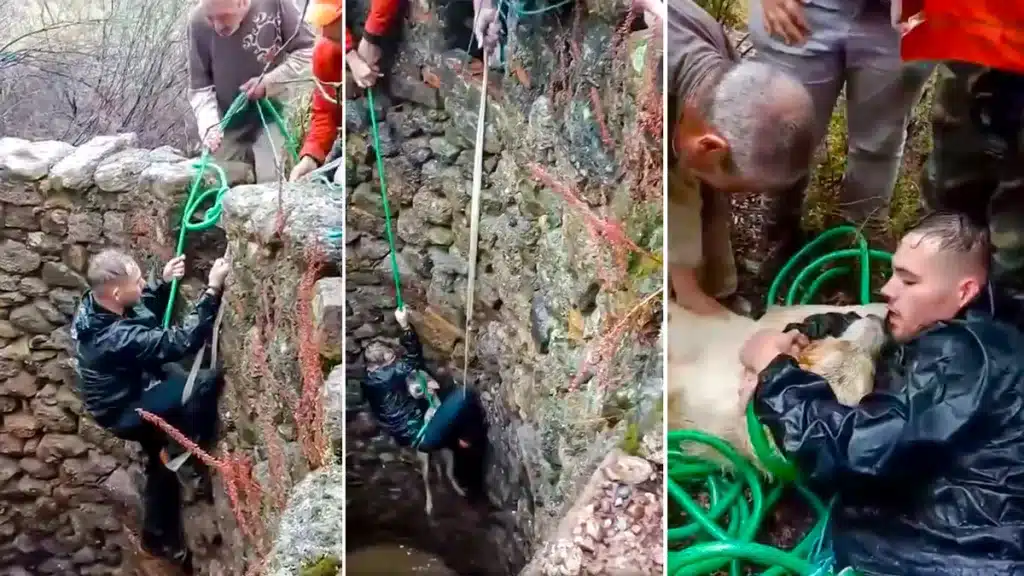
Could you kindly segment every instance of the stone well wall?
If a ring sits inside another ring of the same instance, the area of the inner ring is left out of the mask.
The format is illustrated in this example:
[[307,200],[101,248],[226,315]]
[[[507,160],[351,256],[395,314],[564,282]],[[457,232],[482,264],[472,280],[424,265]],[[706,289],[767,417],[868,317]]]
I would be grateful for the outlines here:
[[[136,448],[105,433],[85,413],[74,389],[70,337],[67,327],[86,284],[83,277],[89,256],[108,246],[133,250],[143,263],[154,263],[166,255],[171,221],[193,174],[188,161],[173,149],[140,150],[133,134],[99,137],[78,147],[55,141],[33,142],[10,138],[0,139],[0,212],[3,222],[0,244],[0,565],[13,566],[17,574],[129,574],[137,567],[128,533],[135,530],[142,477]],[[195,262],[220,241],[215,233],[194,244],[189,252]]]
[[[261,575],[295,576],[301,567],[326,555],[341,560],[344,511],[340,496],[340,444],[332,444],[327,422],[337,419],[338,408],[327,409],[335,399],[324,393],[326,378],[340,362],[342,349],[343,294],[341,270],[343,209],[342,194],[314,184],[237,186],[225,196],[223,222],[233,263],[231,284],[226,294],[222,344],[225,354],[227,385],[221,404],[223,414],[222,453],[249,458],[261,501],[257,509],[247,505],[252,532],[239,531],[227,498],[221,498],[218,529],[236,534],[231,558],[245,557],[250,564],[261,557],[270,560]],[[239,573],[236,564],[225,576]]]
[[[0,215],[4,222],[0,242],[0,566],[12,567],[13,574],[103,575],[152,574],[153,563],[139,556],[135,542],[144,480],[137,448],[105,433],[84,411],[74,388],[68,323],[84,289],[83,276],[89,256],[106,247],[124,247],[157,272],[173,251],[181,209],[194,172],[191,162],[172,149],[140,150],[132,134],[96,138],[78,148],[63,143],[0,139]],[[261,573],[292,575],[305,563],[341,554],[340,472],[328,466],[336,459],[323,432],[310,441],[323,455],[314,459],[325,471],[311,477],[295,495],[292,490],[310,468],[310,458],[299,447],[294,416],[303,383],[297,351],[302,350],[312,370],[306,372],[319,400],[321,378],[341,357],[340,245],[333,239],[343,223],[341,194],[313,185],[295,188],[237,186],[225,197],[221,228],[188,235],[189,271],[181,293],[190,298],[204,283],[211,261],[229,246],[234,265],[220,345],[228,367],[227,389],[221,404],[224,437],[216,457],[244,461],[253,470],[237,483],[256,496],[248,508],[257,539],[240,530],[220,474],[213,506],[191,502],[184,511],[187,536],[200,574],[222,576],[241,575],[253,561],[270,558]],[[225,165],[233,184],[250,178],[243,166]],[[313,426],[323,421],[322,402],[310,402]],[[254,327],[266,341],[263,355],[253,353]],[[302,520],[319,508],[334,510],[314,523]],[[277,321],[267,330],[267,307]],[[306,318],[306,329],[299,330],[298,317]],[[279,532],[277,519],[287,519]]]
[[[469,508],[440,478],[433,483],[434,517],[425,516],[422,482],[412,451],[402,450],[373,426],[351,425],[347,428],[348,549],[379,542],[407,543],[438,555],[459,573],[516,574],[560,523],[609,449],[625,443],[635,453],[647,434],[660,436],[661,359],[659,346],[662,226],[660,34],[630,29],[626,2],[579,2],[561,16],[521,18],[507,50],[508,68],[490,73],[471,375],[469,384],[480,392],[489,418],[492,455],[488,475],[492,511],[483,515]],[[374,93],[403,295],[413,312],[412,321],[425,344],[430,368],[461,377],[472,167],[480,81],[462,51],[445,49],[458,43],[443,23],[456,3],[412,2],[388,85]],[[359,383],[364,371],[362,351],[371,340],[396,343],[395,294],[366,99],[346,102],[347,263],[347,407],[353,422],[366,422]],[[580,557],[585,562],[594,555],[593,546]]]

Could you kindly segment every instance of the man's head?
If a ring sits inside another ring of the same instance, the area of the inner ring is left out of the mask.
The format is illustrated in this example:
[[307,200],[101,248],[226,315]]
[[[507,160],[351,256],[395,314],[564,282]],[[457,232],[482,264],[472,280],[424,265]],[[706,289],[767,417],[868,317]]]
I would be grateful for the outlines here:
[[907,341],[937,322],[952,319],[981,292],[987,282],[989,255],[989,241],[987,229],[972,222],[966,216],[950,213],[938,213],[928,216],[902,238],[892,260],[893,274],[880,292],[888,301],[888,324],[894,338],[899,341]]
[[380,342],[374,341],[367,346],[364,352],[364,356],[368,371],[373,371],[393,363],[396,359],[396,355],[393,349],[386,345]]
[[779,190],[793,184],[808,173],[814,149],[813,106],[809,93],[800,83],[784,72],[762,63],[745,61],[735,65],[700,88],[696,96],[684,104],[685,109],[672,144],[680,159],[702,181],[723,192]]
[[340,42],[342,37],[342,24],[341,19],[343,12],[343,0],[311,0],[306,12],[306,21],[321,35],[329,39]]
[[219,36],[229,36],[235,33],[239,28],[250,7],[251,0],[201,0],[199,8],[209,24]]
[[91,259],[86,273],[87,281],[96,299],[104,306],[118,313],[137,304],[141,299],[142,291],[145,286],[145,281],[142,277],[141,270],[133,258],[122,252],[115,250],[104,250]]

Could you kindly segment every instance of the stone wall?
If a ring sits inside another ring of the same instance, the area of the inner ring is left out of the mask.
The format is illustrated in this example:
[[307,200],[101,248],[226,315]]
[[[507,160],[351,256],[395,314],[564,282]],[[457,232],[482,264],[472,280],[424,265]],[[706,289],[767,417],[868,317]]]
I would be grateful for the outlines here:
[[[660,437],[661,356],[659,346],[662,226],[660,34],[631,29],[625,2],[579,2],[558,16],[521,18],[507,50],[508,68],[490,73],[470,385],[480,392],[489,418],[491,453],[488,481],[492,511],[473,510],[440,479],[433,483],[434,517],[425,517],[422,482],[413,452],[399,449],[373,425],[349,425],[346,456],[349,550],[380,542],[406,543],[438,555],[459,573],[515,574],[555,529],[601,461],[617,443],[637,447],[648,433]],[[445,49],[461,42],[445,24],[457,3],[412,3],[387,87],[374,94],[403,295],[413,312],[412,321],[425,344],[430,368],[461,378],[473,149],[480,92],[479,72],[460,50]],[[353,422],[366,422],[359,384],[364,371],[362,351],[371,340],[396,343],[395,296],[366,99],[346,102],[347,264],[347,408]]]
[[[194,174],[193,162],[172,149],[140,150],[133,134],[97,138],[77,148],[63,143],[0,139],[0,215],[4,223],[0,245],[0,561],[18,574],[103,575],[153,574],[153,562],[137,553],[143,475],[137,447],[106,434],[84,411],[74,388],[68,323],[84,288],[83,276],[89,256],[105,247],[124,247],[157,273],[173,251],[181,209]],[[211,262],[229,246],[234,267],[220,343],[228,368],[227,389],[221,403],[224,438],[215,456],[224,464],[240,462],[252,468],[252,474],[218,474],[213,506],[189,501],[184,512],[187,535],[200,575],[235,576],[269,555],[264,573],[293,575],[297,566],[341,553],[340,472],[329,469],[335,459],[323,433],[322,401],[307,401],[303,412],[317,433],[306,442],[320,456],[304,453],[296,436],[312,429],[294,424],[304,382],[316,392],[305,397],[320,400],[323,373],[341,359],[341,245],[333,239],[343,223],[341,194],[315,185],[294,188],[238,186],[224,197],[221,228],[188,234],[188,277],[182,286],[183,296],[192,297],[204,282]],[[250,499],[242,517],[253,525],[253,539],[240,529],[224,487],[231,483]],[[319,501],[329,503],[334,514],[321,515],[317,526],[300,520]],[[312,461],[325,468],[293,496],[291,487],[305,475]],[[245,166],[224,165],[233,184],[250,178]],[[261,356],[253,351],[254,328],[267,343]],[[300,376],[298,355],[313,369]],[[290,519],[279,532],[276,524],[282,515]],[[268,312],[277,320],[267,327]]]
[[[218,523],[219,531],[235,533],[232,558],[244,556],[249,564],[260,559],[270,560],[261,574],[291,576],[304,564],[317,561],[322,554],[340,560],[344,512],[340,497],[342,472],[333,465],[340,461],[340,445],[333,445],[325,423],[337,417],[325,409],[334,399],[324,395],[326,375],[341,361],[343,287],[341,274],[342,244],[338,237],[344,223],[342,194],[314,184],[244,186],[234,187],[225,197],[222,224],[227,233],[229,254],[233,260],[231,285],[226,295],[222,344],[225,352],[227,386],[221,404],[225,426],[222,432],[222,460],[230,456],[246,457],[253,466],[252,483],[240,483],[254,488],[259,504],[245,506],[250,531],[239,530],[225,497]],[[225,576],[239,573],[236,565]]]
[[[173,149],[139,150],[132,134],[96,138],[78,147],[55,141],[33,142],[10,138],[0,139],[0,214],[4,223],[0,243],[0,528],[0,565],[15,566],[15,574],[130,574],[137,567],[128,533],[136,530],[142,474],[136,447],[111,437],[86,415],[74,387],[68,324],[86,284],[83,277],[89,256],[108,246],[134,250],[143,262],[154,262],[162,255],[150,248],[167,244],[167,232],[193,173],[189,162]],[[199,255],[218,239],[194,243],[190,255]]]

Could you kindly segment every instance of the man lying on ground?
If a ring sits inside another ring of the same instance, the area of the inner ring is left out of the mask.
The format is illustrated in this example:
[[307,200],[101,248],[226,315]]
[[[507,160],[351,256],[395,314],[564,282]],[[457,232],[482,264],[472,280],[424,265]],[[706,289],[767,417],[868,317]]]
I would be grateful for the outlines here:
[[958,214],[933,214],[904,236],[892,260],[893,274],[882,290],[888,306],[887,325],[895,344],[883,353],[875,377],[875,390],[854,407],[842,407],[823,378],[800,369],[791,354],[809,339],[839,334],[856,315],[828,314],[813,316],[785,333],[765,331],[754,334],[741,351],[742,364],[760,375],[752,398],[758,419],[769,428],[777,446],[819,488],[838,494],[830,525],[837,570],[849,566],[863,575],[935,576],[941,575],[976,576],[1024,574],[1024,545],[1020,529],[1024,515],[1024,379],[1024,336],[1018,328],[1019,308],[1015,301],[996,292],[988,282],[989,244],[986,229]]
[[[210,271],[208,287],[180,327],[162,328],[162,319],[170,294],[170,282],[185,275],[184,256],[169,261],[163,271],[163,282],[147,285],[137,263],[128,255],[115,250],[106,250],[93,257],[87,271],[88,290],[75,314],[70,333],[75,343],[77,387],[86,408],[97,423],[122,439],[139,442],[147,458],[142,545],[147,552],[172,561],[191,574],[191,557],[182,535],[180,485],[175,473],[164,465],[184,450],[138,414],[138,408],[156,414],[207,451],[217,443],[217,405],[222,379],[217,369],[199,370],[190,395],[186,395],[188,372],[177,363],[197,353],[212,333],[229,264],[218,258]],[[209,471],[197,462],[202,491],[209,497]]]

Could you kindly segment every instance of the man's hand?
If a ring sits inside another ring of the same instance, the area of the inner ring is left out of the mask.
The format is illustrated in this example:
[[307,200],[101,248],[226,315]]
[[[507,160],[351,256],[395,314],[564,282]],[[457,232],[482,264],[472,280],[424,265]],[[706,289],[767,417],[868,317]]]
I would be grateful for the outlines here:
[[208,130],[203,141],[203,145],[212,153],[217,151],[221,144],[223,139],[223,134],[219,125],[215,125]]
[[764,0],[762,6],[765,26],[770,35],[780,37],[789,45],[798,45],[804,43],[810,34],[810,29],[805,18],[801,0]]
[[316,160],[308,156],[303,156],[292,170],[289,176],[289,181],[294,182],[307,175],[318,167],[318,164]]
[[180,255],[167,262],[163,270],[162,277],[165,282],[170,282],[175,279],[179,279],[183,277],[185,273],[185,255]]
[[405,307],[400,308],[396,308],[395,313],[395,317],[400,326],[404,329],[409,329],[408,317],[408,313]]
[[267,93],[266,78],[253,77],[240,86],[240,91],[245,94],[249,100],[258,100],[265,97]]
[[667,15],[665,5],[662,0],[633,0],[633,10],[640,11],[643,13],[645,23],[650,27],[654,26],[656,21],[664,21]]
[[230,271],[230,263],[224,258],[218,258],[213,264],[209,273],[208,286],[213,289],[219,291],[223,289],[225,280]]
[[440,390],[440,385],[437,381],[433,379],[429,379],[427,382],[428,391],[429,390],[432,392],[436,392]]
[[482,47],[485,54],[489,54],[494,50],[498,43],[499,39],[500,27],[496,9],[494,8],[491,0],[481,0],[474,24],[474,33],[478,45]]
[[379,64],[382,56],[382,52],[380,47],[363,36],[358,45],[357,52],[360,58],[372,69],[379,70]]
[[357,85],[362,88],[368,88],[373,86],[382,75],[379,71],[370,66],[359,56],[358,51],[350,51],[346,56],[346,62],[352,75],[353,79]]
[[743,346],[740,353],[741,364],[756,375],[763,370],[778,356],[782,354],[797,356],[808,343],[807,337],[795,330],[783,333],[777,330],[766,329],[756,332]]

